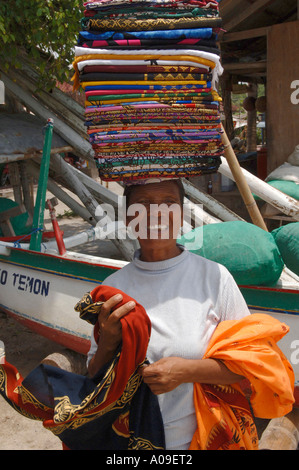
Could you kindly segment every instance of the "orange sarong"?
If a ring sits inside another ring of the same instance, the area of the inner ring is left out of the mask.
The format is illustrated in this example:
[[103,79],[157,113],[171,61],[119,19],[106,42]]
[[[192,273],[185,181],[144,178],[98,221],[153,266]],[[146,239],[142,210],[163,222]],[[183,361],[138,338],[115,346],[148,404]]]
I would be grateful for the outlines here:
[[[204,357],[220,360],[233,372],[245,377],[250,383],[251,392],[250,401],[254,416],[268,419],[284,416],[292,410],[294,399],[294,375],[292,367],[279,348],[276,343],[289,331],[289,327],[270,316],[265,314],[253,314],[238,321],[232,320],[220,322],[212,337]],[[227,386],[209,385],[195,383],[194,388],[194,401],[197,417],[198,426],[191,443],[190,450],[258,450],[258,438],[254,422],[248,402],[239,383]]]

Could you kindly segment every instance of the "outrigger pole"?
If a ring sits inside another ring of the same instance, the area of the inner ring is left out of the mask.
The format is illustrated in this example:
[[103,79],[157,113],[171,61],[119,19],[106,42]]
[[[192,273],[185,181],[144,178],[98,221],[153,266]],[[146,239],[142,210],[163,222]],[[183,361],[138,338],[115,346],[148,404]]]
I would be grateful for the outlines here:
[[242,172],[240,165],[229,140],[222,125],[222,141],[224,145],[224,155],[226,159],[234,178],[240,193],[248,211],[250,216],[253,223],[261,228],[266,231],[268,231],[266,225],[252,194],[245,177]]
[[34,212],[33,219],[33,227],[34,231],[31,236],[29,248],[31,250],[40,252],[41,250],[42,233],[44,222],[44,212],[46,199],[47,183],[49,171],[50,160],[53,131],[53,119],[49,118],[47,121],[47,124],[45,128],[45,136],[43,150],[43,154],[41,162],[39,178]]

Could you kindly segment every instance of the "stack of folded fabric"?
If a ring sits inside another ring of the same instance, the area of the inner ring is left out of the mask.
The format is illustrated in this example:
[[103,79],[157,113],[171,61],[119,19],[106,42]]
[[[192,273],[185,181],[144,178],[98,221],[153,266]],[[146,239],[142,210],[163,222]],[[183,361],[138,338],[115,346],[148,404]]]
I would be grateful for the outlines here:
[[105,181],[124,181],[163,177],[188,177],[217,171],[222,153],[220,116],[219,107],[220,98],[216,90],[216,84],[221,73],[220,54],[216,43],[221,21],[216,0],[95,0],[83,2],[85,9],[73,65],[75,72],[74,81],[75,87],[81,86],[85,92],[85,124],[94,152],[101,179]]

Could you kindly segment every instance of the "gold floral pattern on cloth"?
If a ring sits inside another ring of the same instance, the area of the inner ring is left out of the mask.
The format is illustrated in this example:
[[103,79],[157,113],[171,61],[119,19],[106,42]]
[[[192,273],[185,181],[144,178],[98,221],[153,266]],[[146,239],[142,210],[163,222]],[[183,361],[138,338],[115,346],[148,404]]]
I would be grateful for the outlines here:
[[170,19],[162,18],[149,19],[145,20],[123,18],[109,19],[106,18],[96,19],[91,18],[86,25],[86,30],[96,30],[101,31],[105,30],[110,31],[139,31],[160,30],[175,29],[192,28],[210,26],[220,26],[222,22],[221,18],[215,17],[212,18],[200,17],[193,18],[183,17],[181,18],[174,18]]

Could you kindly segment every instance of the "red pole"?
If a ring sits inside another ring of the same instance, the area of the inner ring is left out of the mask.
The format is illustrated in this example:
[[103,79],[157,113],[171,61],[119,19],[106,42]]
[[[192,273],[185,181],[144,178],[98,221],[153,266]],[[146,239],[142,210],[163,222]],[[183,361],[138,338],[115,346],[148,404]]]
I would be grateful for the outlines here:
[[48,208],[50,212],[50,215],[56,240],[58,248],[60,255],[65,255],[66,251],[65,245],[63,239],[63,235],[62,231],[61,231],[56,218],[56,212],[50,200],[48,198],[47,202]]

